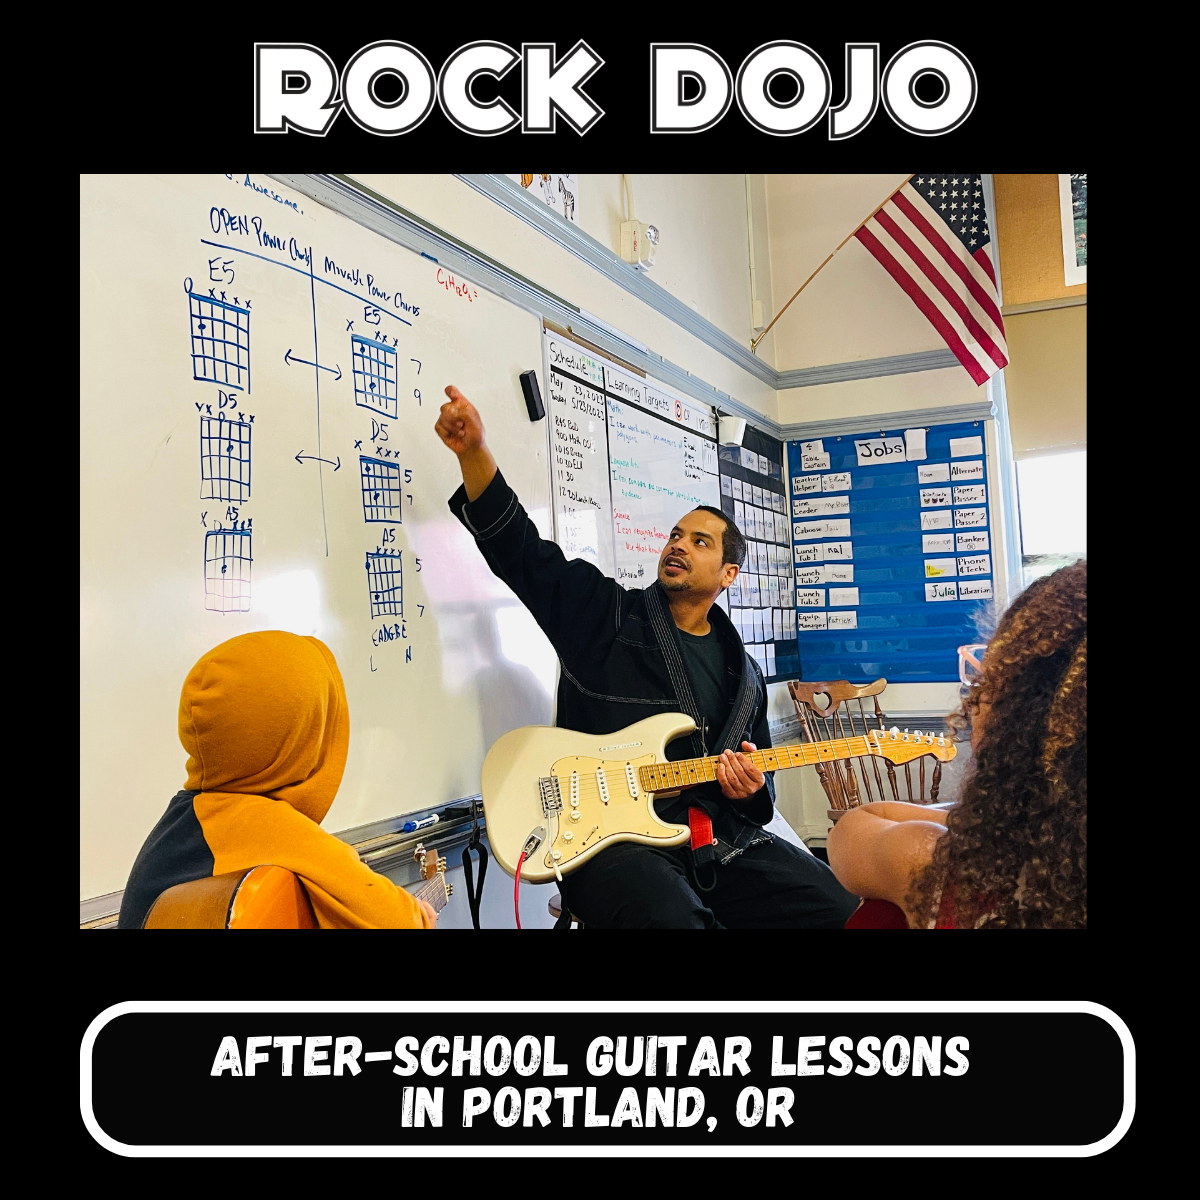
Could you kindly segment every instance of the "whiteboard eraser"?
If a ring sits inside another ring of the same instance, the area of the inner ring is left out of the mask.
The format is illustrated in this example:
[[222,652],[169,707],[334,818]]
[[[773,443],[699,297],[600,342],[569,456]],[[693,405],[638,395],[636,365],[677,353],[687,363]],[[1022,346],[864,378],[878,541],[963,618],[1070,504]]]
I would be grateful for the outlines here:
[[531,370],[521,373],[519,377],[530,420],[535,422],[544,418],[545,412],[535,371]]

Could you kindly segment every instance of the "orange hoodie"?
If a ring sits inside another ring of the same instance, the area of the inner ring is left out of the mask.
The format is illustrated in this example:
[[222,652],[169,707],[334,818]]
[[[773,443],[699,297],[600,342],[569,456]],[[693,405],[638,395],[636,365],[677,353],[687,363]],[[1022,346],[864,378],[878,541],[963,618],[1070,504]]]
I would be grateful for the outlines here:
[[286,867],[302,878],[321,928],[426,928],[430,923],[412,896],[363,864],[351,847],[320,828],[341,783],[348,751],[349,717],[342,679],[332,652],[317,638],[274,631],[245,634],[222,643],[198,660],[184,683],[179,710],[179,736],[189,755],[187,789],[198,793],[191,802],[213,859],[214,876],[267,863]]

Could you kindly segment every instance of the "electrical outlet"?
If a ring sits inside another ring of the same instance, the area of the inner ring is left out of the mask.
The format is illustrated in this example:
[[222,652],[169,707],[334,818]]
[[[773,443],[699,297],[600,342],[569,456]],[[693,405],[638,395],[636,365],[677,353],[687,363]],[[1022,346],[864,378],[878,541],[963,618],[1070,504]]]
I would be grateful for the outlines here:
[[660,237],[659,231],[655,226],[646,224],[635,219],[621,223],[621,255],[623,260],[642,270],[648,269],[654,265],[656,251]]

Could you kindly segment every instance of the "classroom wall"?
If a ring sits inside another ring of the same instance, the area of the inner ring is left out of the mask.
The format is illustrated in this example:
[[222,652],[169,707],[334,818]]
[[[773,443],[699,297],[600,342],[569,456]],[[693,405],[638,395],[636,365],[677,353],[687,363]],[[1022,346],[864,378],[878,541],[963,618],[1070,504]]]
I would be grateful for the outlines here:
[[876,414],[976,402],[986,399],[986,388],[976,385],[964,369],[956,367],[788,389],[779,391],[779,420],[782,425],[853,416],[871,416]]
[[[495,202],[447,174],[355,174],[356,179],[557,294],[774,421],[776,396],[771,388],[590,267]],[[663,251],[651,273],[654,280],[748,346],[751,334],[745,185],[743,176],[633,176],[638,219],[663,224]],[[581,228],[614,250],[619,250],[619,175],[581,175],[579,206]]]
[[1087,305],[1008,315],[1004,318],[1011,364],[1004,371],[1014,456],[1018,459],[1087,448]]

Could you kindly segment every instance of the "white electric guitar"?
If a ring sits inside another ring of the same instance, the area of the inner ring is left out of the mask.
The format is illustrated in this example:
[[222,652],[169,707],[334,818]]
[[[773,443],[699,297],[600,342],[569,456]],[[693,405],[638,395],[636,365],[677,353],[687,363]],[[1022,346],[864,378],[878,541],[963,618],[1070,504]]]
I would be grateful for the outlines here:
[[[699,783],[716,780],[717,756],[667,762],[666,744],[696,729],[693,719],[681,713],[656,715],[609,735],[595,736],[555,727],[529,726],[506,733],[491,747],[482,767],[482,794],[489,841],[498,864],[512,876],[521,862],[521,876],[533,883],[548,882],[581,865],[601,849],[623,840],[667,848],[689,840],[689,827],[661,822],[654,809],[654,798],[672,796]],[[780,746],[748,755],[759,769],[772,771],[841,759],[874,756],[900,765],[928,754],[945,763],[955,757],[956,747],[943,736],[894,729],[830,741]]]

